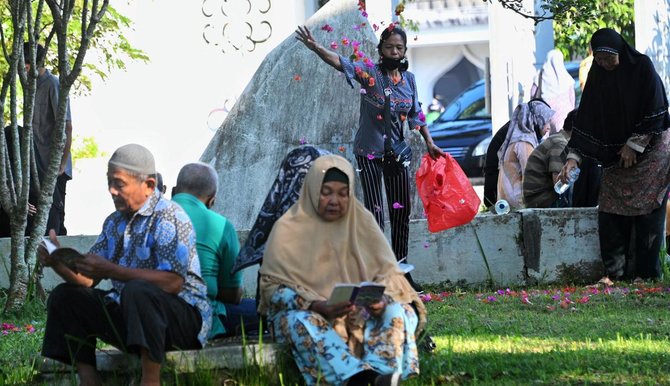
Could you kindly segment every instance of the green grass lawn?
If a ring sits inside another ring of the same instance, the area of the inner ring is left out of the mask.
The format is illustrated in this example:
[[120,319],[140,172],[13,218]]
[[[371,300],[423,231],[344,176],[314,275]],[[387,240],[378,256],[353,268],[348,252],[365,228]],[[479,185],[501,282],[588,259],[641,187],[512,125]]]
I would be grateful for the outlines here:
[[422,377],[407,383],[417,385],[444,384],[553,384],[670,384],[670,289],[666,283],[634,286],[623,284],[610,288],[576,287],[511,291],[506,289],[479,293],[466,292],[432,293],[426,296],[430,319],[429,330],[438,347],[435,353],[422,356]]
[[[435,352],[421,356],[421,376],[404,383],[408,385],[507,385],[546,384],[607,385],[638,384],[659,385],[670,384],[670,285],[666,283],[643,284],[617,283],[615,287],[577,287],[530,289],[438,292],[436,288],[424,297],[429,313],[429,332],[437,344]],[[0,336],[0,384],[25,384],[36,374],[33,365],[40,347],[44,316],[37,306],[24,317],[2,320],[3,330]],[[300,377],[291,368],[263,374],[255,369],[225,375],[237,379],[240,385],[280,384],[279,373],[285,386],[299,383]],[[217,374],[199,374],[198,378],[184,379],[182,384],[222,384]]]

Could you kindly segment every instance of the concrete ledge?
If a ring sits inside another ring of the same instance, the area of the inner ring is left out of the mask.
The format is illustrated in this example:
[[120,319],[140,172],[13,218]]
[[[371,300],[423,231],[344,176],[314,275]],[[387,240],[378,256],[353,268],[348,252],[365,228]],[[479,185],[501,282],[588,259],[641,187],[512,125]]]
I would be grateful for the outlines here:
[[539,210],[528,209],[520,211],[524,219],[536,217],[539,227],[527,227],[523,235],[525,241],[530,238],[535,239],[538,246],[537,250],[524,255],[528,284],[552,282],[568,283],[578,281],[596,281],[603,276],[604,270],[600,254],[597,210],[593,209],[566,208],[568,209],[547,209]]
[[[250,365],[267,366],[272,366],[276,364],[282,347],[275,343],[260,343],[256,341],[245,345],[238,343],[225,343],[207,347],[201,350],[172,351],[167,353],[164,367],[168,368],[176,373],[193,373],[197,370],[230,370],[241,369]],[[126,354],[114,348],[97,350],[96,354],[97,368],[105,378],[126,376],[141,371],[139,357],[132,354]],[[46,358],[42,358],[41,373],[43,378],[52,380],[61,379],[67,375],[76,372],[71,366]]]
[[[480,214],[469,224],[437,233],[429,233],[426,220],[413,220],[410,224],[410,240],[408,261],[417,267],[412,276],[421,283],[449,283],[463,285],[479,285],[492,282],[496,285],[523,285],[544,283],[589,281],[602,275],[602,264],[600,259],[596,208],[571,208],[567,209],[526,209],[504,215]],[[0,239],[0,248],[4,269],[0,266],[0,286],[8,288],[10,239]],[[61,238],[63,244],[81,250],[88,250],[97,237],[80,235]],[[247,296],[255,296],[258,265],[244,269],[244,286]],[[51,270],[45,270],[43,284],[46,289],[51,289],[61,281]],[[248,235],[247,230],[237,232],[243,244]],[[386,235],[390,237],[388,225]],[[102,287],[110,285],[103,282]]]

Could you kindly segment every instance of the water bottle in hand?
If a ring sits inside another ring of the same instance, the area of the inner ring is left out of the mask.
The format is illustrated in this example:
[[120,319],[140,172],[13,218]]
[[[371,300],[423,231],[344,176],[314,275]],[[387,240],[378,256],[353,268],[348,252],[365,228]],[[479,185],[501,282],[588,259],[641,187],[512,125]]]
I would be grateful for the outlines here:
[[555,192],[560,195],[564,193],[570,188],[578,178],[581,170],[577,167],[572,169],[568,173],[568,180],[565,184],[559,179],[556,183],[554,187]]

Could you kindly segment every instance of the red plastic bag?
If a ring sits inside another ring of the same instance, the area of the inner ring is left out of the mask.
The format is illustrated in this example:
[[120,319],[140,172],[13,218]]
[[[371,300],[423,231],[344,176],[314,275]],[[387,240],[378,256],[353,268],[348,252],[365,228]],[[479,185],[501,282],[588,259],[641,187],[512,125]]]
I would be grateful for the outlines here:
[[435,161],[428,154],[424,155],[416,175],[417,189],[424,206],[425,213],[427,218],[429,231],[436,232],[469,223],[475,216],[478,211],[481,202],[464,172],[451,155],[447,153],[445,157],[440,157]]

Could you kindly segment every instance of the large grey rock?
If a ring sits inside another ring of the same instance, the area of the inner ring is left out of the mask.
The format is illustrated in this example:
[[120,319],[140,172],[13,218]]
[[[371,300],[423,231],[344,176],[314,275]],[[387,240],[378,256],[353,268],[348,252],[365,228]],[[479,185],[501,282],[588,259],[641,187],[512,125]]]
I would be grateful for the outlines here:
[[[358,126],[360,97],[359,88],[350,88],[343,75],[319,59],[315,53],[309,50],[291,34],[267,56],[202,155],[201,160],[213,165],[220,175],[220,184],[215,209],[230,219],[238,229],[248,229],[252,226],[265,197],[276,175],[281,161],[289,150],[299,145],[302,137],[309,143],[346,157],[355,165],[352,143]],[[378,57],[376,50],[377,38],[368,21],[360,15],[355,0],[332,0],[306,22],[316,40],[327,48],[333,40],[340,45],[336,52],[349,56],[353,51],[351,47],[341,45],[342,37],[361,42],[361,50],[374,60]],[[334,28],[330,33],[320,29],[326,23]],[[425,148],[415,146],[415,158]],[[423,213],[422,207],[414,205],[414,213]],[[367,24],[357,32],[353,27],[362,23]],[[344,153],[338,149],[344,145]]]

